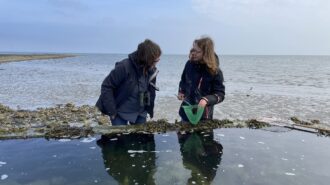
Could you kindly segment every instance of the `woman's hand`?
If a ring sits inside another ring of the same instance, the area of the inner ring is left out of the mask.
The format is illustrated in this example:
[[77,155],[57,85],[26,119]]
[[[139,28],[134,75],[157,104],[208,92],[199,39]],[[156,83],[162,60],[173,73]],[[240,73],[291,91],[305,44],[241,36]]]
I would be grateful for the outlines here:
[[207,105],[207,101],[205,99],[201,99],[199,102],[198,106],[203,107],[205,107]]

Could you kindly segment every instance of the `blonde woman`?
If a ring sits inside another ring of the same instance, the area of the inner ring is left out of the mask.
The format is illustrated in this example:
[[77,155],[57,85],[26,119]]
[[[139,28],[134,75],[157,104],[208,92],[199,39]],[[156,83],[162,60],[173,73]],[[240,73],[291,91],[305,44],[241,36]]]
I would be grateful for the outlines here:
[[[182,105],[193,104],[191,105],[197,104],[200,106],[205,108],[201,120],[206,120],[213,119],[213,111],[214,105],[219,103],[223,101],[225,96],[225,87],[223,83],[223,76],[222,72],[219,67],[219,60],[214,50],[214,44],[211,38],[207,37],[203,37],[194,41],[192,49],[190,50],[189,59],[186,64],[182,74],[181,79],[179,86],[178,99],[183,101]],[[183,122],[188,122],[188,119],[182,107],[180,107],[179,114]]]

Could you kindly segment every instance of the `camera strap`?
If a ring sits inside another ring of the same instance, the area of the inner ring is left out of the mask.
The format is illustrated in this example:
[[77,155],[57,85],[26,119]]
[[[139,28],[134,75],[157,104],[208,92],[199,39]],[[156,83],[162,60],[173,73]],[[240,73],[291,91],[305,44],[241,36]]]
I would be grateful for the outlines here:
[[155,79],[159,72],[160,71],[156,69],[154,73],[150,76],[149,81],[149,85],[151,85],[154,89],[155,87],[155,90],[159,91],[159,89],[152,81]]

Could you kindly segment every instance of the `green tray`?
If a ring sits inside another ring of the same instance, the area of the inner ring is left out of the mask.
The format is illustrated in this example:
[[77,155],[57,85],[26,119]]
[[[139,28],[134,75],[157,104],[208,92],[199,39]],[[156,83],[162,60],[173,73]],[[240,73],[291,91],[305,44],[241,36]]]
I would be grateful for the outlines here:
[[194,124],[195,125],[199,122],[202,117],[202,116],[204,112],[204,107],[203,107],[196,105],[183,105],[182,107],[190,123]]

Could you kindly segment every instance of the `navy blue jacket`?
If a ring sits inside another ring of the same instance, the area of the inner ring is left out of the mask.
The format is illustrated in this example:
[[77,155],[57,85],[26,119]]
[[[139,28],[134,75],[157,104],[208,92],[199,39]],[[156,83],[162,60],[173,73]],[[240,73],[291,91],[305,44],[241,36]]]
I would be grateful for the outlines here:
[[[217,75],[213,75],[208,72],[205,64],[199,64],[191,61],[187,61],[181,77],[181,80],[179,86],[179,92],[185,94],[185,100],[191,104],[198,104],[200,100],[204,97],[208,102],[203,115],[202,119],[213,119],[213,111],[214,105],[219,103],[223,101],[225,97],[225,87],[223,83],[224,81],[222,71],[218,67]],[[184,121],[187,121],[187,118],[184,112],[182,107],[180,107],[179,113],[181,117]],[[184,101],[181,105],[187,105]]]
[[[130,96],[133,89],[138,83],[139,75],[142,75],[143,73],[139,71],[137,64],[136,51],[135,53],[130,54],[128,58],[116,63],[115,67],[105,79],[102,84],[101,89],[101,94],[96,104],[96,106],[102,113],[107,115],[112,116],[117,114],[117,108]],[[152,119],[154,113],[153,111],[155,96],[156,96],[155,89],[150,85],[148,85],[148,90],[150,94],[150,106],[146,106],[145,109]],[[150,77],[156,69],[155,67],[153,70],[148,71]],[[156,78],[151,81],[156,85]]]

